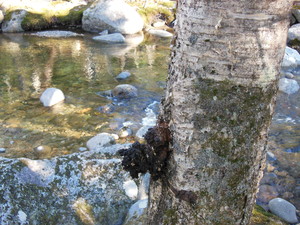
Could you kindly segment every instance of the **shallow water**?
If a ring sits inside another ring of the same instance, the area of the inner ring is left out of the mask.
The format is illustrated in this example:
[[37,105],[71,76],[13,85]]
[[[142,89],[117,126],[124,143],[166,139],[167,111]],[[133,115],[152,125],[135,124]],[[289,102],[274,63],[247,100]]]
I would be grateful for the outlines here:
[[[170,39],[159,40],[152,37],[135,36],[130,39],[131,44],[101,44],[92,40],[88,33],[81,37],[63,38],[44,38],[33,36],[29,34],[0,34],[0,92],[1,96],[0,105],[0,147],[7,150],[0,156],[11,157],[48,158],[54,156],[76,152],[80,147],[84,147],[87,140],[98,133],[103,132],[117,133],[124,122],[131,122],[133,131],[142,126],[142,120],[146,115],[145,108],[154,101],[158,101],[163,93],[163,88],[167,72]],[[102,97],[99,92],[109,90],[122,83],[132,84],[138,88],[139,92],[138,98],[125,101],[119,101]],[[66,97],[65,103],[49,108],[43,107],[39,100],[41,94],[47,87],[55,87],[61,89]],[[121,71],[128,71],[133,75],[124,81],[119,81],[115,78]],[[103,113],[100,108],[106,105],[113,106],[109,113]],[[35,149],[40,145],[47,149],[42,155]]]
[[[131,39],[131,44],[101,44],[92,40],[89,33],[81,37],[63,38],[44,38],[33,36],[29,34],[0,34],[0,148],[5,148],[5,153],[0,153],[2,157],[14,157],[45,158],[77,152],[84,147],[88,139],[101,132],[117,133],[123,125],[130,126],[134,133],[142,126],[153,123],[158,104],[152,104],[160,101],[167,73],[170,39],[158,39],[151,37],[137,36]],[[277,187],[278,196],[291,201],[299,208],[300,204],[300,152],[300,92],[292,95],[279,93],[274,117],[269,136],[270,151],[275,157],[267,160],[274,168],[267,172],[277,175],[277,183],[271,185]],[[122,83],[132,84],[138,88],[139,93],[137,98],[129,100],[118,101],[114,99],[103,97],[101,92],[109,90]],[[50,108],[43,107],[39,100],[40,93],[48,87],[55,87],[61,89],[66,96],[65,102]],[[121,71],[129,71],[133,76],[123,81],[119,81],[115,78]],[[42,154],[35,149],[42,145],[45,150]],[[117,140],[121,142],[133,141],[133,138]],[[299,76],[295,78],[300,82]]]

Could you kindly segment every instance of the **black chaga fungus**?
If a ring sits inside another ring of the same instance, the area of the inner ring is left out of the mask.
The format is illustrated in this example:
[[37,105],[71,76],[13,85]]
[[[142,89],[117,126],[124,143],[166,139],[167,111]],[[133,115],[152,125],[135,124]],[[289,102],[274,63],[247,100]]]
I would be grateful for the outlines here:
[[162,175],[164,173],[168,157],[170,152],[169,148],[170,138],[170,132],[168,128],[167,123],[161,121],[154,128],[150,128],[145,135],[146,144],[140,144],[139,142],[135,142],[129,149],[122,149],[117,152],[122,156],[123,156],[122,165],[125,170],[128,171],[133,178],[137,178],[139,173],[145,174],[148,170],[151,175],[153,180],[159,179]]

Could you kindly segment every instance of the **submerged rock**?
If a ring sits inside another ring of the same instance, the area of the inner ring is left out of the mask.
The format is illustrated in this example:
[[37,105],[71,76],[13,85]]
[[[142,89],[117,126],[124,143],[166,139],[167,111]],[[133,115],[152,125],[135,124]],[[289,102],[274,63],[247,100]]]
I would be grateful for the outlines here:
[[83,35],[74,32],[68,31],[56,30],[53,30],[49,31],[44,31],[38,32],[31,34],[33,35],[41,37],[49,37],[53,38],[70,37],[81,36]]
[[42,94],[40,98],[41,103],[42,102],[45,107],[49,107],[54,105],[64,100],[65,98],[64,94],[63,93],[60,89],[54,88],[47,88]]
[[[97,151],[88,151],[81,153],[77,153],[48,160],[33,160],[24,158],[18,159],[12,159],[0,158],[0,196],[6,196],[0,199],[1,224],[72,224],[76,225],[83,224],[101,224],[105,225],[118,224],[122,224],[130,206],[136,201],[137,191],[136,184],[122,168],[120,159],[111,157],[112,158],[106,158]],[[111,147],[117,150],[128,146],[122,145]]]
[[126,71],[125,71],[123,73],[122,71],[119,75],[118,73],[118,76],[115,78],[119,80],[124,80],[131,76],[130,72]]
[[270,209],[271,212],[284,220],[289,223],[296,224],[294,223],[298,223],[298,220],[296,216],[296,209],[294,205],[287,201],[281,198],[275,198],[270,201],[268,205]]
[[123,43],[125,42],[125,38],[122,34],[118,33],[112,33],[114,34],[102,35],[94,37],[93,36],[93,40],[94,40],[106,43]]
[[143,29],[143,20],[140,15],[136,12],[134,8],[130,6],[122,0],[99,0],[94,2],[91,7],[84,11],[82,21],[82,26],[85,31],[95,32],[99,32],[106,29],[110,32],[119,32],[123,34],[135,34]]
[[300,88],[299,85],[296,80],[285,78],[281,78],[279,81],[279,90],[287,94],[292,94],[296,93],[299,89]]
[[112,92],[114,97],[121,99],[123,99],[135,97],[137,96],[137,90],[134,86],[127,84],[122,84],[117,86],[112,90]]
[[115,144],[115,139],[111,134],[105,133],[100,133],[88,140],[86,145],[89,150],[95,150],[100,148],[109,146]]
[[4,148],[0,148],[0,153],[5,153],[6,151],[6,149]]

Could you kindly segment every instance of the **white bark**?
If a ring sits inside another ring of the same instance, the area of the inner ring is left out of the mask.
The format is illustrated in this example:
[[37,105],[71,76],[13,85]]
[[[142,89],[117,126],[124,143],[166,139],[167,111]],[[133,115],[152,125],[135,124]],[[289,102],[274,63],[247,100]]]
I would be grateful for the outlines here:
[[162,179],[151,184],[149,219],[149,224],[248,224],[259,180],[261,176],[265,158],[267,133],[273,111],[280,65],[284,52],[288,22],[288,11],[292,1],[278,0],[243,0],[239,1],[231,0],[182,0],[178,4],[176,35],[169,72],[167,91],[163,106],[163,111],[161,115],[168,124],[172,135],[171,152],[166,173]]

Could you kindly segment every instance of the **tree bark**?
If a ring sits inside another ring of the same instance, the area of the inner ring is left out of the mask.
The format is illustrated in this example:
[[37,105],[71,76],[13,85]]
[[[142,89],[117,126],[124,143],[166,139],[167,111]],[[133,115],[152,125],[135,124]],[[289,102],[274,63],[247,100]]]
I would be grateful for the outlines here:
[[160,116],[168,124],[172,140],[170,144],[171,153],[164,176],[156,181],[152,180],[150,190],[150,202],[148,214],[150,224],[248,224],[265,161],[267,134],[272,117],[280,66],[285,47],[288,24],[288,14],[292,1],[286,0],[183,0],[178,2],[176,34],[172,51],[166,94]]

